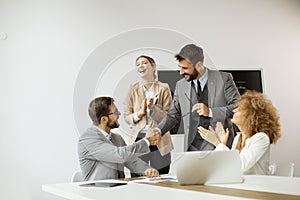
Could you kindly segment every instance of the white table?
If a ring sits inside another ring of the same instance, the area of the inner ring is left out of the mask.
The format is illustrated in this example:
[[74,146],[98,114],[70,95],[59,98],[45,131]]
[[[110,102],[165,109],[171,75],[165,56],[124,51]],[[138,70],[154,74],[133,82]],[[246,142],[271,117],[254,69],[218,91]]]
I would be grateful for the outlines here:
[[86,200],[94,200],[106,198],[113,199],[132,199],[130,200],[138,199],[149,200],[166,198],[174,200],[180,200],[187,199],[191,200],[196,199],[245,199],[249,198],[251,199],[255,198],[264,199],[300,199],[300,178],[292,177],[263,176],[261,175],[246,175],[244,178],[244,182],[239,184],[217,184],[206,186],[201,185],[181,186],[176,182],[167,182],[155,184],[145,184],[129,182],[127,185],[110,188],[88,187],[84,187],[78,186],[84,182],[72,183],[50,184],[42,186],[42,190],[67,199]]

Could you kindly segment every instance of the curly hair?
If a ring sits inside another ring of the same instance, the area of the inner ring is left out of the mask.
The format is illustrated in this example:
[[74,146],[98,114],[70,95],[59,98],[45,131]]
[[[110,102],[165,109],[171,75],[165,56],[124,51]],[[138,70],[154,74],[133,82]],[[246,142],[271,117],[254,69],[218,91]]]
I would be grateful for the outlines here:
[[270,144],[275,144],[281,135],[280,120],[277,110],[273,105],[271,101],[264,95],[255,91],[247,90],[244,94],[240,96],[239,100],[237,101],[237,105],[239,109],[245,111],[245,115],[246,119],[244,123],[244,126],[247,132],[249,137],[250,137],[259,132],[263,132],[269,136],[270,140]]

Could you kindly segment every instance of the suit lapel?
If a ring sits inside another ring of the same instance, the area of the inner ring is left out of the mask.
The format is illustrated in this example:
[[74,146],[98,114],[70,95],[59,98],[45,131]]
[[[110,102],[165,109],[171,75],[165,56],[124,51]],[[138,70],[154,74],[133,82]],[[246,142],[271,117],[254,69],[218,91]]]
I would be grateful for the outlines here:
[[112,132],[111,134],[111,143],[115,145],[115,146],[119,146],[118,143],[118,142],[115,138],[114,134]]
[[153,87],[153,93],[154,97],[158,95],[159,94],[158,87],[158,83],[156,82],[154,82]]
[[186,95],[186,99],[187,97],[189,99],[188,106],[189,104],[189,108],[188,112],[190,113],[188,122],[187,126],[184,127],[187,128],[187,133],[189,134],[185,134],[186,139],[185,140],[185,146],[188,147],[189,147],[193,140],[197,131],[196,131],[199,118],[197,113],[196,112],[192,112],[192,108],[197,102],[198,104],[198,98],[195,90],[193,87],[192,82],[190,82],[186,81],[186,86],[187,90],[185,91]]
[[139,82],[139,86],[137,90],[139,91],[137,91],[138,97],[138,105],[141,105],[145,97],[143,86],[141,83],[142,82]]
[[214,76],[212,74],[210,70],[208,70],[208,77],[207,86],[209,97],[208,102],[208,106],[211,107],[214,105],[214,101],[216,86],[216,80]]
[[100,138],[102,138],[102,140],[104,140],[108,142],[111,142],[99,131],[101,130],[99,130],[95,127],[94,126],[95,130]]
[[[194,87],[192,80],[190,83],[189,81],[188,87],[188,91],[190,91],[190,95],[191,101],[192,106],[197,103],[198,103],[198,99],[195,87]],[[192,110],[192,107],[191,108]]]

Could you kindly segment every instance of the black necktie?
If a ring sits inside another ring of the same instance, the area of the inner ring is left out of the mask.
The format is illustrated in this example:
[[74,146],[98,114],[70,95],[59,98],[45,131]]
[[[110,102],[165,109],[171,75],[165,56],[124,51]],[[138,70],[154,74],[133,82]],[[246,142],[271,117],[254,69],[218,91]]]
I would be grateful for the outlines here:
[[112,141],[111,134],[108,134],[107,137],[107,138],[112,144]]
[[202,94],[202,90],[200,85],[200,81],[197,80],[197,95],[199,100]]

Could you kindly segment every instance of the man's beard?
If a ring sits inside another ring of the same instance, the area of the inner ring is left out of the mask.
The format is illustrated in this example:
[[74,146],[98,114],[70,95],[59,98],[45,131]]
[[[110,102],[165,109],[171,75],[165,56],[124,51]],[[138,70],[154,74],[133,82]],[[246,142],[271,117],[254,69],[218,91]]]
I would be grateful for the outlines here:
[[115,121],[109,120],[107,126],[108,127],[111,129],[116,128],[120,127],[119,126],[119,124],[117,120],[115,120]]
[[194,71],[192,74],[188,74],[186,73],[181,75],[185,77],[185,75],[188,75],[189,77],[190,78],[185,80],[190,81],[191,81],[196,79],[199,74],[199,73],[195,68]]

